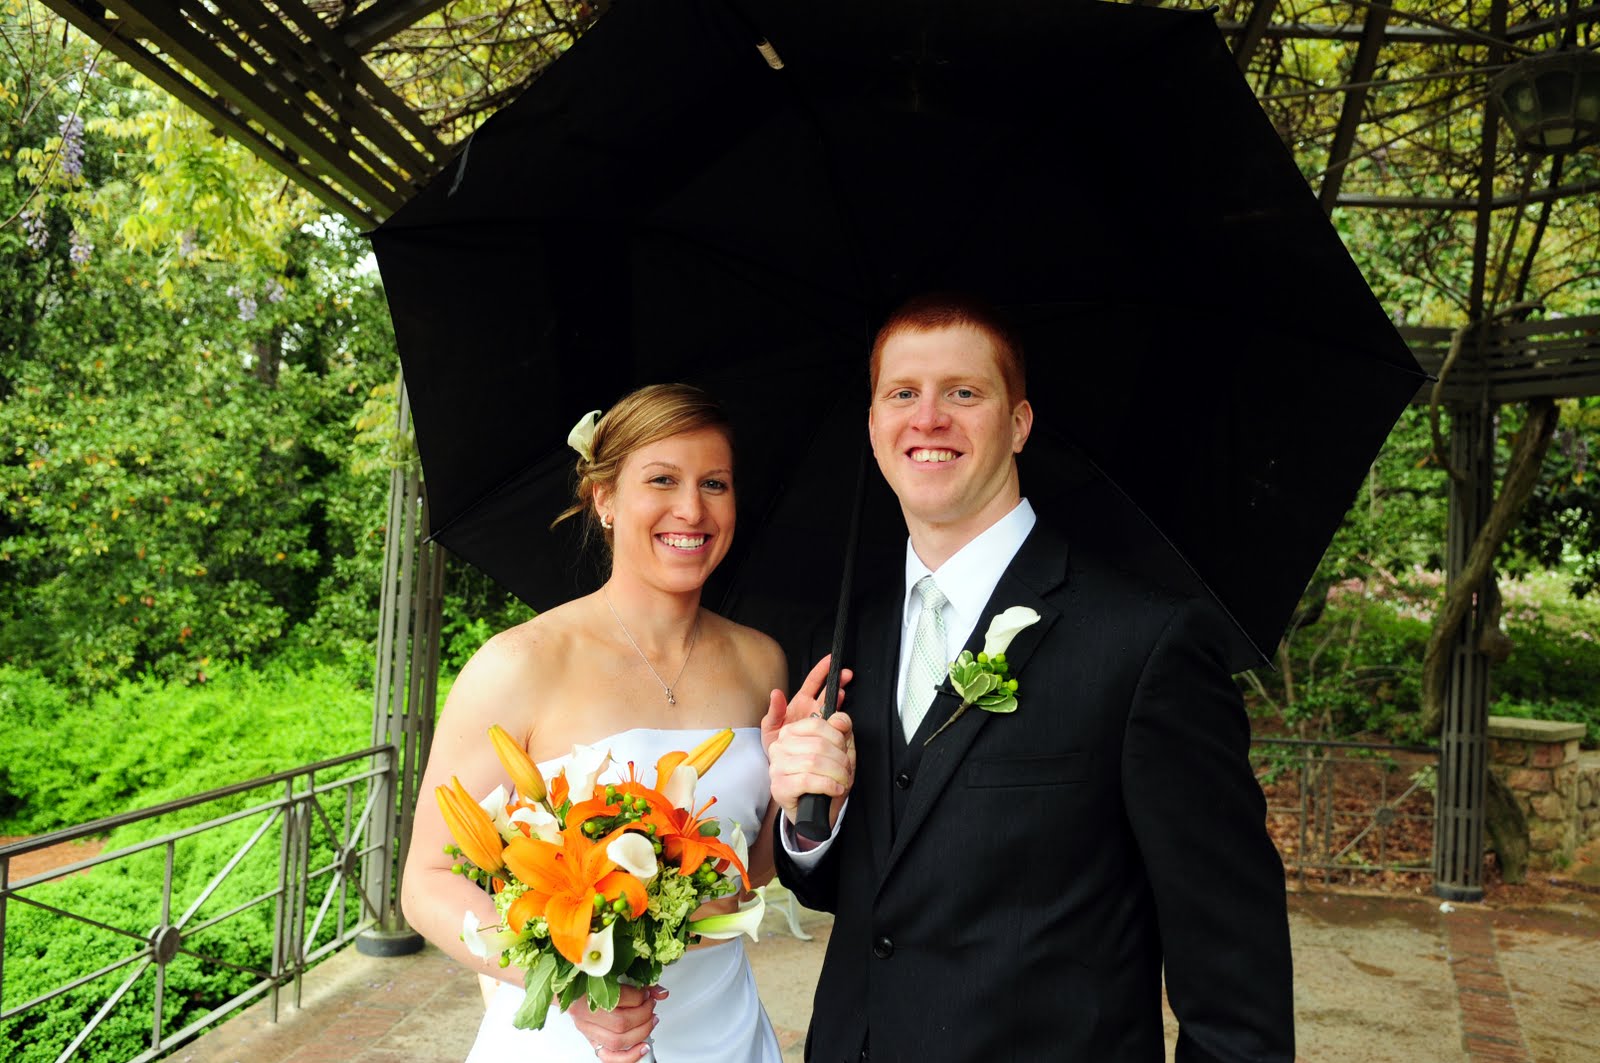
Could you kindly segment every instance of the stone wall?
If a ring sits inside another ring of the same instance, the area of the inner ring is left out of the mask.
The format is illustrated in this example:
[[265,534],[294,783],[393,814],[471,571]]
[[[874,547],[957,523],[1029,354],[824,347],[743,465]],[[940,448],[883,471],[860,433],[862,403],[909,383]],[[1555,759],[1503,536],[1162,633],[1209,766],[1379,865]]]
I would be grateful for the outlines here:
[[1578,768],[1576,812],[1579,845],[1600,839],[1600,751],[1580,753]]
[[1528,820],[1530,845],[1529,869],[1558,871],[1571,861],[1578,846],[1600,836],[1600,753],[1582,754],[1578,744],[1586,729],[1581,724],[1491,716],[1488,721],[1490,768],[1516,796]]

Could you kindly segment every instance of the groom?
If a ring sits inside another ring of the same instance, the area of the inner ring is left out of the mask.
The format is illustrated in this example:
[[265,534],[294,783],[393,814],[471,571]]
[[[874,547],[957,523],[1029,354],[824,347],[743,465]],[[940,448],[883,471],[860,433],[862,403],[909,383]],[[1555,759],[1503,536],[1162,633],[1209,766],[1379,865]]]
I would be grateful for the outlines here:
[[[1162,1060],[1162,980],[1179,1023],[1177,1061],[1294,1059],[1291,967],[1282,864],[1264,830],[1264,799],[1247,763],[1249,725],[1220,651],[1220,618],[1202,603],[1177,599],[1095,559],[1038,520],[1020,490],[1016,460],[1033,426],[1020,349],[986,307],[959,297],[923,297],[899,309],[882,328],[872,351],[869,428],[876,461],[900,502],[909,531],[904,576],[859,612],[846,662],[854,671],[850,715],[799,719],[785,726],[770,749],[773,794],[785,812],[778,874],[805,905],[836,914],[816,998],[805,1058],[814,1061]],[[1017,709],[1003,716],[972,708],[941,731],[959,703],[943,686],[947,664],[965,647],[979,650],[992,617],[1018,605],[1039,615],[1006,649]],[[832,795],[832,836],[818,846],[794,834],[795,804],[807,792]]]

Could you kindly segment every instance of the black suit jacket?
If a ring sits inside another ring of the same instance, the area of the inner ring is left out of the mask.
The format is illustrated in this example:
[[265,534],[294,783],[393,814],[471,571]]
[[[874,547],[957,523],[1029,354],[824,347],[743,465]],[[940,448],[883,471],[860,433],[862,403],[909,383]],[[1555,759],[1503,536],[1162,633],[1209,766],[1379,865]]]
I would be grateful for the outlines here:
[[[1036,526],[997,586],[968,647],[980,648],[990,617],[1013,605],[1032,607],[1043,619],[1019,634],[1006,655],[1019,685],[1017,711],[999,716],[974,708],[920,750],[914,771],[892,769],[902,587],[861,609],[845,664],[856,671],[849,695],[858,755],[854,787],[841,829],[820,865],[803,874],[777,847],[780,878],[805,905],[836,914],[815,1002],[806,1059],[816,1061],[889,1061],[1160,1061],[1165,1057],[1160,1002],[1163,975],[1181,1030],[1176,1060],[1293,1060],[1291,965],[1282,864],[1264,828],[1265,802],[1247,762],[1249,724],[1219,649],[1222,620],[1206,605],[1171,597],[1076,552],[1042,523]],[[922,735],[949,716],[959,699],[941,691]]]

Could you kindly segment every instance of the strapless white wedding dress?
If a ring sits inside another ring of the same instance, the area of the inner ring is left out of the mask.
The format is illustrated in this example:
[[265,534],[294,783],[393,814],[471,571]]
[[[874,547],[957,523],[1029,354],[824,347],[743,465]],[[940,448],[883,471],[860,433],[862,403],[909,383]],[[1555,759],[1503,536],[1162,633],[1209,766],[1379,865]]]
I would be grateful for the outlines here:
[[[665,969],[660,982],[670,995],[655,1006],[660,1020],[653,1034],[655,1058],[660,1063],[782,1063],[773,1028],[763,1010],[741,937],[712,946],[692,949]],[[501,983],[493,994],[467,1063],[588,1063],[596,1053],[566,1015],[553,1008],[542,1030],[520,1030],[511,1021],[524,996],[521,988]],[[733,743],[696,788],[696,805],[716,796],[712,810],[722,822],[724,839],[736,820],[753,845],[769,800],[769,778],[758,727],[736,729]],[[613,763],[601,781],[620,781],[632,760],[641,779],[653,779],[657,759],[669,751],[690,749],[715,731],[634,728],[589,744],[610,749]],[[569,756],[539,764],[542,773],[550,778],[567,763]]]

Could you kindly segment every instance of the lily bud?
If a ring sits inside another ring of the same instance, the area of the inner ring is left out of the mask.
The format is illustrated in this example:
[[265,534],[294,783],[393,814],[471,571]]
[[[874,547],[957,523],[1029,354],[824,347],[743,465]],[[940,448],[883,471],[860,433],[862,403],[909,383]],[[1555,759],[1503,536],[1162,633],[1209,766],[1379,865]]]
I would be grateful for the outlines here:
[[527,801],[540,801],[546,797],[546,788],[542,776],[524,748],[498,725],[493,725],[488,731],[497,755],[515,785],[520,797]]
[[696,768],[697,776],[703,779],[711,767],[731,745],[735,735],[731,728],[725,728],[716,734],[705,740],[690,751],[685,762]]
[[503,866],[504,843],[490,816],[465,790],[458,778],[452,777],[452,787],[440,786],[436,788],[436,794],[444,821],[467,860],[482,870],[492,873],[499,871]]
[[659,758],[656,768],[655,788],[659,790],[663,789],[675,769],[687,759],[688,754],[682,751],[670,751]]

